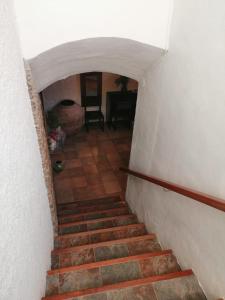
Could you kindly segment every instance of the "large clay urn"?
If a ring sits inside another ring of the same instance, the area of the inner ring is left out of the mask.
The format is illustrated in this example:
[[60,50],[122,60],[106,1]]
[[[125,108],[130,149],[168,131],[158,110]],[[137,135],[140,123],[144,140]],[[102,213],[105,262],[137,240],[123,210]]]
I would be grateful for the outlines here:
[[79,131],[82,126],[83,126],[84,122],[84,112],[81,106],[75,103],[73,100],[72,100],[67,99],[63,100],[56,106],[54,110],[57,115],[60,124],[66,135],[72,135]]

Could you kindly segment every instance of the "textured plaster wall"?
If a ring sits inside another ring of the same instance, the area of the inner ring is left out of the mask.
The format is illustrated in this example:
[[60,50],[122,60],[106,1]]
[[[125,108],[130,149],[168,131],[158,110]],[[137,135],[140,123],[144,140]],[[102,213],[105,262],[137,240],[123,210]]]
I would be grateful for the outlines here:
[[[76,103],[81,104],[80,80],[80,75],[74,75],[62,80],[58,81],[43,91],[45,111],[50,110],[56,105],[63,99],[73,99]],[[106,112],[106,93],[109,91],[119,91],[120,89],[115,83],[115,79],[117,79],[119,75],[115,74],[107,73],[102,73],[102,110],[105,116]],[[127,86],[128,90],[138,89],[138,82],[132,79],[130,79]]]
[[1,234],[0,253],[1,266],[0,271],[0,299],[25,300],[39,300],[44,293],[45,287],[46,271],[50,265],[50,252],[53,245],[53,232],[47,194],[43,174],[38,143],[25,76],[24,66],[14,21],[13,4],[11,0],[2,0],[0,4],[0,63],[1,67],[0,86],[0,99],[1,103],[0,118],[1,171],[0,176],[0,230]]
[[148,44],[162,48],[166,48],[168,36],[168,26],[170,19],[173,0],[140,0],[136,3],[129,0],[109,0],[105,1],[101,0],[84,0],[80,1],[68,0],[66,2],[59,0],[29,0],[15,0],[17,17],[20,30],[24,57],[28,59],[59,45],[74,41],[98,37],[118,37],[128,39],[133,39],[142,43]]
[[[225,199],[225,83],[225,2],[221,0],[216,1],[204,0],[175,0],[174,14],[171,32],[170,48],[168,53],[156,63],[146,75],[139,87],[139,95],[133,139],[130,167],[136,170]],[[133,210],[137,212],[139,219],[146,222],[148,229],[156,232],[162,245],[166,248],[172,248],[177,256],[183,268],[193,268],[209,299],[216,299],[225,297],[225,216],[224,212],[219,211],[141,180],[130,177],[127,192],[127,198]]]

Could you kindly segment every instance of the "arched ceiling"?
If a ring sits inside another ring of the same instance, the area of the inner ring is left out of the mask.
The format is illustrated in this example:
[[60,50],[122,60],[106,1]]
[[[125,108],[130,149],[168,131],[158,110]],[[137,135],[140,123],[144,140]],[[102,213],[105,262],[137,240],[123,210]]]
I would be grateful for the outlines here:
[[155,47],[132,40],[120,38],[115,38],[105,37],[103,38],[93,38],[67,43],[53,48],[29,60],[37,90],[41,91],[51,84],[68,76],[85,72],[97,71],[114,73],[124,75],[139,81],[142,77],[145,71],[149,68],[151,64],[161,56],[164,51],[163,49]]
[[137,80],[141,79],[145,70],[149,68],[153,61],[161,55],[163,49],[167,49],[168,45],[170,26],[173,8],[173,0],[141,0],[133,2],[129,0],[84,0],[80,1],[68,0],[15,0],[15,10],[20,38],[23,57],[30,62],[38,92],[54,82],[74,74],[90,71],[110,72],[125,75]]

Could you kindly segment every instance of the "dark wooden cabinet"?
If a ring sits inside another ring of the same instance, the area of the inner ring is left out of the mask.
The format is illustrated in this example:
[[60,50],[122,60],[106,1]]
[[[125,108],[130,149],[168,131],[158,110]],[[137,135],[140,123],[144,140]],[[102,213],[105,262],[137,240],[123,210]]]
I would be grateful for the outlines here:
[[129,91],[125,92],[121,92],[116,91],[112,92],[107,92],[106,101],[106,120],[109,127],[113,127],[115,129],[117,128],[117,124],[122,121],[127,122],[128,126],[131,127],[134,120],[136,107],[137,96],[137,92]]

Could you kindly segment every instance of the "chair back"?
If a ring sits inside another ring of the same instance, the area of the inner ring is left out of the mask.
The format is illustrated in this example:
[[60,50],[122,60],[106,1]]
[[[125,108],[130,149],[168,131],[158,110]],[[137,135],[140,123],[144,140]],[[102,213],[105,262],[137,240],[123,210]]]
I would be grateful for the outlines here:
[[84,108],[91,107],[99,107],[97,108],[101,109],[102,101],[102,97],[100,96],[85,96],[82,100],[82,106],[86,107]]
[[80,75],[81,87],[81,99],[82,105],[85,109],[89,107],[97,107],[98,110],[101,110],[102,100],[102,73],[98,72],[92,72],[88,73],[84,73]]

